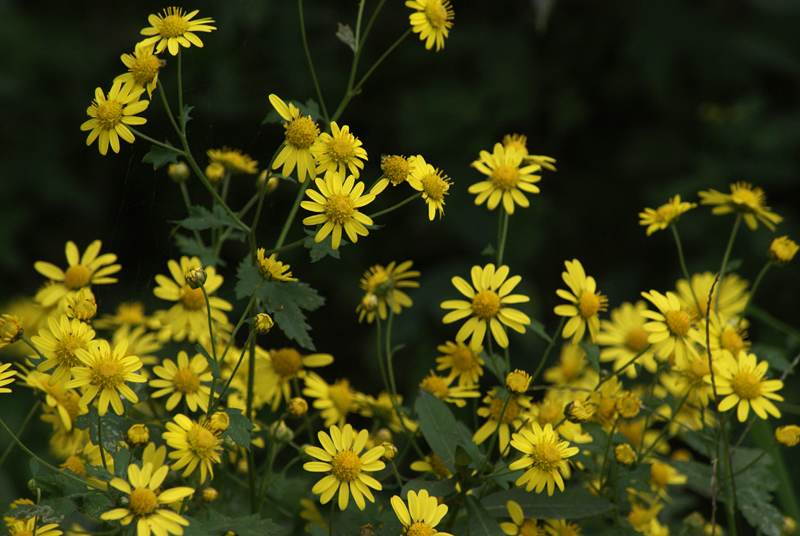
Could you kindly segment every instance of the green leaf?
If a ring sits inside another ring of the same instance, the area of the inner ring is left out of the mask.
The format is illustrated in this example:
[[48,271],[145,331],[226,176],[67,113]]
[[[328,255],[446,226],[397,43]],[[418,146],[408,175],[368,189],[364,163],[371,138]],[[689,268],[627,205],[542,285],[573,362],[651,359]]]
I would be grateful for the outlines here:
[[[114,476],[107,470],[101,466],[97,466],[89,464],[85,464],[85,470],[88,476],[90,476],[104,482],[109,482]],[[110,453],[106,453],[107,459],[107,464],[111,457]]]
[[771,492],[775,490],[778,484],[778,480],[770,469],[771,461],[768,455],[756,460],[762,453],[761,449],[739,447],[733,456],[732,467],[734,474],[745,469],[735,477],[737,502],[739,509],[749,524],[769,536],[778,536],[783,523],[781,514],[772,504],[772,497]]
[[503,357],[497,354],[492,354],[492,356],[485,352],[481,352],[480,356],[484,363],[486,368],[491,371],[502,384],[505,384],[505,379],[507,374],[505,371],[505,361]]
[[237,300],[252,296],[255,292],[262,280],[262,278],[259,273],[257,267],[251,265],[248,260],[243,260],[239,265],[237,269],[237,282],[234,288]]
[[219,205],[214,205],[212,211],[209,211],[204,207],[198,205],[189,208],[189,217],[183,220],[171,222],[190,230],[204,230],[214,228],[229,227],[240,228],[226,211]]
[[99,519],[102,514],[111,509],[114,504],[112,500],[105,494],[101,493],[91,493],[82,500],[81,508],[87,515],[96,519]]
[[468,495],[466,498],[469,532],[470,536],[505,536],[505,534],[497,522],[478,501],[474,495]]
[[784,372],[789,368],[791,364],[787,357],[786,352],[782,349],[777,347],[766,345],[753,345],[750,352],[758,356],[759,360],[766,360],[769,364],[769,369],[778,372]]
[[549,343],[551,342],[551,338],[545,329],[543,324],[537,320],[531,318],[531,322],[527,328],[536,334],[545,341]]
[[[163,166],[171,163],[174,164],[178,163],[177,155],[176,151],[179,149],[171,150],[156,145],[152,145],[150,151],[143,156],[142,163],[152,163],[154,168],[157,169]],[[165,139],[165,144],[171,147],[173,147],[169,141]]]
[[[126,432],[129,426],[123,419],[114,412],[110,411],[105,414],[102,419],[102,438],[103,446],[107,452],[116,452],[118,443],[124,441]],[[78,429],[88,429],[90,438],[93,444],[99,444],[98,437],[98,414],[97,409],[94,405],[90,405],[88,413],[78,416],[74,426]],[[126,400],[122,403],[128,407],[131,405],[130,401]]]
[[576,519],[598,515],[611,511],[615,508],[611,502],[591,494],[587,489],[578,487],[568,487],[562,492],[556,489],[552,496],[548,496],[545,492],[539,493],[529,492],[522,488],[514,488],[510,490],[498,492],[483,499],[482,504],[490,515],[497,516],[507,516],[507,500],[513,500],[519,504],[523,511],[525,517],[540,519]]
[[417,478],[406,483],[402,488],[400,495],[404,500],[407,500],[407,495],[409,491],[414,491],[418,494],[420,490],[425,489],[431,497],[439,497],[447,495],[454,490],[457,483],[455,478],[440,480],[426,480],[421,478]]
[[206,246],[201,246],[194,238],[190,238],[179,234],[174,234],[176,245],[181,253],[190,257],[198,257],[203,266],[223,267],[227,265],[223,260],[215,256],[213,248]]
[[445,403],[437,398],[432,394],[424,390],[420,390],[420,394],[415,403],[415,411],[417,415],[420,429],[427,442],[442,462],[452,473],[456,473],[455,464],[456,446],[461,445],[470,457],[476,462],[481,460],[482,456],[476,445],[472,442],[470,437],[465,437],[454,416]]
[[43,500],[39,504],[27,505],[21,505],[8,511],[6,515],[19,519],[36,517],[40,517],[42,522],[47,524],[54,523],[60,523],[77,509],[75,502],[69,497],[55,497],[57,498]]
[[[305,229],[305,231],[308,236],[304,242],[304,247],[310,250],[309,251],[312,263],[320,260],[326,256],[331,256],[337,259],[340,259],[340,253],[338,249],[334,250],[332,247],[332,236],[329,234],[326,238],[319,242],[315,241],[316,232]],[[346,239],[342,238],[340,248],[350,243]]]
[[592,366],[596,372],[600,373],[600,365],[599,361],[600,351],[599,346],[595,344],[594,345],[590,345],[580,341],[579,345],[585,350],[586,354],[585,358]]
[[213,510],[208,510],[208,519],[201,520],[185,516],[190,521],[190,525],[184,528],[184,536],[220,536],[230,531],[239,536],[271,536],[281,531],[281,527],[268,519],[261,519],[259,514],[236,518],[229,518]]
[[494,247],[490,242],[481,252],[480,255],[485,256],[491,257],[495,257],[496,253],[496,249]]
[[329,532],[328,529],[312,523],[307,526],[309,533],[313,536],[329,536]]
[[128,461],[130,458],[130,452],[126,446],[122,445],[117,451],[112,453],[112,455],[114,462],[114,475],[123,479],[127,479],[127,473]]
[[692,460],[686,461],[671,460],[670,465],[674,467],[681,474],[687,476],[687,485],[697,491],[705,495],[710,496],[710,490],[712,474],[712,469],[710,465]]
[[226,408],[225,413],[229,416],[230,420],[228,429],[222,434],[222,438],[230,437],[237,445],[249,450],[251,439],[251,432],[255,427],[248,418],[244,415],[240,409],[232,408]]
[[301,310],[313,311],[324,304],[324,299],[312,288],[308,284],[300,282],[287,282],[265,281],[258,294],[267,311],[287,338],[294,340],[302,347],[314,351],[315,347],[308,333],[311,328],[305,321],[305,317]]
[[195,106],[185,105],[182,111],[181,116],[181,120],[184,126],[185,125],[193,118],[189,115]]
[[197,352],[204,356],[211,370],[213,378],[219,379],[223,378],[220,371],[217,361],[213,358],[203,346],[199,344],[196,344],[195,348]]

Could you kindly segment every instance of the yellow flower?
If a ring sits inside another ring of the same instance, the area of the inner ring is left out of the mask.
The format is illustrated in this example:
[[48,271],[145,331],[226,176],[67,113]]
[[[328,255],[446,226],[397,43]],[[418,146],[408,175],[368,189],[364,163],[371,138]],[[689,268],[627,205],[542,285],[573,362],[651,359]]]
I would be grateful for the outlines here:
[[202,48],[204,44],[194,32],[209,32],[216,29],[208,24],[216,22],[210,18],[191,20],[199,11],[199,9],[185,15],[181,8],[175,7],[169,7],[164,10],[163,15],[157,15],[151,14],[147,19],[152,26],[141,30],[141,35],[152,36],[141,42],[142,46],[157,43],[156,53],[160,53],[166,49],[174,56],[178,54],[180,47],[188,48],[192,45]]
[[20,376],[25,380],[27,386],[40,391],[45,395],[46,408],[52,408],[55,415],[43,415],[42,420],[52,421],[59,420],[60,427],[67,432],[71,431],[78,416],[88,412],[88,408],[80,406],[80,394],[73,389],[63,388],[63,384],[50,384],[51,376],[36,370],[32,370]]
[[621,418],[626,419],[630,419],[636,416],[640,412],[641,400],[636,395],[626,391],[624,391],[617,400],[615,404],[615,408]]
[[264,374],[258,379],[267,395],[267,399],[272,401],[272,410],[276,411],[281,401],[284,400],[288,403],[291,399],[291,389],[292,381],[296,378],[305,378],[307,373],[305,367],[314,368],[328,366],[335,360],[331,354],[318,353],[307,355],[301,355],[295,348],[283,348],[276,350],[270,350],[264,358]]
[[597,342],[602,348],[600,355],[600,362],[608,362],[613,361],[613,372],[625,367],[625,374],[630,378],[635,378],[637,374],[637,369],[632,363],[635,357],[635,363],[645,368],[649,372],[653,374],[656,370],[655,351],[648,342],[649,334],[643,327],[647,320],[641,313],[647,309],[646,304],[641,300],[633,304],[626,302],[611,311],[610,316],[611,320],[600,320],[600,331],[597,336]]
[[[141,325],[131,329],[130,325],[124,325],[113,332],[111,343],[113,346],[124,340],[128,341],[128,355],[137,355],[144,365],[152,366],[160,363],[160,358],[154,354],[161,349],[162,345],[157,339],[156,333],[148,332],[146,326]],[[142,368],[142,374],[146,377],[150,377],[149,372]]]
[[681,202],[680,195],[676,195],[666,204],[662,205],[657,209],[645,208],[643,212],[639,213],[640,220],[639,224],[648,226],[646,233],[648,237],[656,231],[665,229],[670,225],[678,221],[679,216],[687,211],[696,207],[696,203]]
[[312,406],[320,411],[326,427],[334,425],[343,426],[349,413],[353,413],[358,410],[357,395],[347,379],[339,379],[331,386],[315,373],[308,373],[305,379],[305,387],[301,394],[315,399]]
[[523,160],[531,164],[535,164],[551,171],[557,171],[554,165],[556,159],[548,156],[540,155],[530,155],[527,148],[527,138],[525,135],[517,134],[508,134],[503,137],[502,143],[504,147],[510,147],[523,154]]
[[39,517],[34,517],[30,518],[14,520],[16,521],[8,527],[10,536],[61,536],[63,533],[57,524],[44,524]]
[[275,252],[265,259],[265,248],[259,248],[257,251],[257,259],[259,274],[267,281],[280,281],[284,282],[291,281],[297,281],[297,278],[293,278],[288,264],[284,265],[281,261],[277,261]]
[[451,386],[455,376],[445,378],[430,371],[429,375],[425,377],[419,385],[420,388],[431,393],[439,399],[446,402],[455,404],[458,407],[464,407],[466,404],[465,398],[476,398],[480,397],[480,393],[477,389],[477,385],[466,385]]
[[149,430],[146,425],[139,423],[131,426],[126,433],[126,437],[125,440],[128,445],[132,447],[139,447],[146,446],[149,441]]
[[362,142],[349,132],[349,126],[345,125],[340,129],[334,120],[330,125],[332,134],[322,133],[310,148],[311,153],[314,157],[316,162],[316,175],[325,174],[325,178],[332,174],[337,173],[343,176],[350,172],[357,180],[364,165],[363,160],[368,160],[366,151],[362,148]]
[[162,485],[170,469],[164,466],[155,471],[152,464],[146,463],[141,469],[135,464],[128,465],[128,482],[118,477],[111,480],[110,485],[125,494],[128,499],[126,507],[113,509],[100,515],[102,520],[121,520],[121,525],[127,525],[137,519],[137,536],[148,536],[152,533],[161,536],[172,534],[179,536],[183,534],[183,526],[188,526],[190,522],[169,508],[170,504],[178,502],[194,493],[195,489],[188,487],[177,487],[163,490]]
[[570,318],[563,327],[562,336],[566,338],[572,337],[572,343],[577,344],[582,341],[587,325],[589,331],[591,343],[595,342],[599,331],[600,323],[598,312],[606,310],[608,298],[596,291],[596,283],[594,278],[586,275],[580,261],[573,259],[573,261],[565,261],[566,271],[562,273],[563,280],[569,286],[570,292],[559,288],[556,292],[558,296],[571,302],[574,305],[557,305],[554,310],[555,314]]
[[698,194],[701,198],[701,204],[708,205],[716,205],[712,210],[713,214],[717,215],[735,212],[741,213],[746,223],[751,230],[756,230],[759,220],[771,230],[775,229],[774,224],[780,223],[784,218],[771,212],[769,207],[765,206],[766,197],[762,189],[757,187],[753,188],[751,184],[744,182],[738,182],[730,185],[731,194],[725,194],[712,189],[708,191],[702,191]]
[[114,470],[114,461],[112,455],[105,449],[101,450],[100,446],[94,445],[89,441],[87,436],[82,446],[78,446],[73,452],[59,467],[69,469],[75,473],[83,477],[90,483],[101,487],[107,489],[107,482],[99,480],[87,472],[87,466],[96,469],[103,467],[103,463],[102,458],[105,458],[108,470],[113,474]]
[[117,278],[107,277],[117,272],[122,268],[119,264],[113,264],[117,259],[117,255],[109,253],[97,256],[103,243],[97,239],[85,249],[83,256],[79,256],[79,250],[74,242],[68,241],[65,248],[66,258],[69,266],[65,271],[51,263],[38,260],[34,265],[35,270],[54,282],[37,293],[36,301],[45,307],[51,307],[63,299],[65,305],[67,296],[74,297],[78,290],[91,284],[102,284],[117,283]]
[[0,363],[0,393],[12,393],[11,389],[3,387],[14,382],[15,380],[14,376],[18,373],[14,370],[8,371],[12,364],[10,363],[4,364]]
[[678,471],[668,464],[660,462],[655,462],[651,464],[651,477],[648,482],[652,491],[657,492],[659,496],[665,499],[667,498],[667,485],[680,485],[685,484],[687,480],[686,476],[678,473]]
[[321,504],[327,504],[338,491],[338,505],[341,510],[346,510],[351,492],[359,509],[365,510],[365,497],[374,503],[374,497],[370,489],[382,490],[381,484],[367,473],[381,470],[386,466],[380,459],[384,452],[383,446],[377,446],[362,454],[369,435],[366,429],[355,434],[352,426],[348,424],[341,429],[337,426],[330,427],[330,435],[321,430],[317,435],[323,448],[310,446],[305,449],[306,454],[318,460],[305,463],[303,467],[306,471],[329,473],[313,486],[312,492],[320,495]]
[[576,524],[563,519],[557,520],[548,519],[544,528],[547,534],[554,536],[581,536],[581,530],[580,526]]
[[552,495],[556,485],[563,492],[564,485],[561,473],[568,470],[567,458],[578,453],[579,447],[570,447],[568,441],[560,441],[557,433],[553,431],[552,426],[548,424],[542,429],[538,422],[533,422],[531,426],[523,428],[522,431],[513,435],[511,441],[513,447],[523,453],[523,457],[511,463],[508,468],[513,471],[524,468],[528,468],[524,474],[515,482],[519,486],[526,484],[526,491],[534,490],[539,494],[547,486],[548,495]]
[[91,145],[93,141],[99,137],[98,147],[101,154],[106,156],[110,144],[113,151],[118,154],[120,149],[119,137],[131,144],[135,141],[135,137],[126,125],[140,125],[146,123],[146,119],[134,116],[149,107],[149,101],[139,101],[139,97],[145,91],[145,87],[137,87],[131,81],[123,85],[120,81],[115,81],[106,97],[99,86],[95,91],[95,97],[91,105],[87,110],[87,114],[92,118],[81,124],[80,131],[91,131],[87,137],[86,146]]
[[[20,498],[11,502],[8,510],[12,510],[18,508],[22,505],[32,505],[36,504],[31,500],[26,498]],[[4,516],[4,522],[7,527],[11,527],[15,525],[19,521],[17,518],[10,516]]]
[[212,162],[206,167],[205,172],[206,177],[211,184],[215,185],[221,182],[225,177],[227,173],[226,167],[217,162]]
[[407,178],[408,184],[418,191],[423,192],[423,198],[428,206],[429,220],[433,220],[438,209],[440,219],[443,214],[444,196],[448,194],[449,187],[452,183],[448,177],[439,170],[427,163],[421,155],[418,155],[408,158],[413,167]]
[[529,206],[529,201],[522,192],[539,193],[539,188],[533,184],[541,180],[541,176],[532,174],[542,168],[538,165],[530,165],[520,168],[524,155],[511,146],[505,147],[501,143],[496,143],[491,154],[487,151],[480,151],[480,158],[470,164],[482,173],[488,176],[488,179],[472,185],[468,188],[469,193],[478,194],[474,204],[479,205],[486,201],[488,210],[494,210],[502,200],[505,211],[513,215],[515,204],[525,208]]
[[436,454],[434,452],[429,456],[425,456],[424,460],[412,462],[410,466],[411,470],[419,472],[431,473],[439,480],[448,479],[452,477],[452,473],[450,471]]
[[418,493],[412,490],[408,491],[408,507],[400,497],[396,495],[391,498],[391,505],[396,515],[403,525],[405,534],[409,536],[431,536],[435,534],[442,536],[452,536],[451,534],[438,531],[433,528],[443,519],[449,508],[443,504],[439,505],[436,497],[430,497],[426,489],[421,489]]
[[200,383],[212,381],[212,375],[208,368],[208,364],[204,356],[200,354],[195,355],[190,363],[187,352],[179,351],[176,365],[171,359],[164,359],[162,365],[153,368],[153,373],[160,379],[154,379],[149,382],[149,386],[159,390],[152,393],[152,398],[158,398],[169,394],[170,396],[166,403],[167,412],[173,410],[183,397],[189,409],[194,412],[199,408],[205,413],[208,409],[208,404],[210,393],[210,388]]
[[273,163],[273,170],[283,166],[282,175],[287,178],[292,171],[297,165],[299,183],[304,183],[307,173],[312,179],[316,177],[316,168],[310,148],[319,136],[319,130],[317,124],[308,116],[303,115],[292,103],[287,104],[274,94],[269,94],[270,102],[281,117],[287,121],[284,125],[285,131],[285,137],[284,146]]
[[159,70],[166,64],[154,54],[154,43],[147,44],[139,43],[135,46],[134,55],[124,54],[120,58],[129,71],[114,78],[114,82],[129,83],[133,83],[136,88],[146,88],[149,97],[152,97],[152,93],[157,85]]
[[478,355],[484,348],[481,346],[474,350],[462,342],[454,342],[448,341],[443,345],[437,346],[437,350],[444,354],[436,358],[437,365],[436,370],[439,371],[450,368],[450,372],[447,378],[450,381],[457,377],[459,387],[473,387],[478,384],[480,378],[483,374],[483,369],[484,361]]
[[[498,398],[498,389],[491,389],[483,400],[484,406],[477,410],[477,414],[482,417],[486,417],[487,421],[474,433],[473,440],[476,444],[480,444],[487,439],[497,430],[499,451],[505,456],[512,431],[518,429],[523,426],[525,422],[531,418],[531,397],[524,395],[510,396],[507,404],[504,398]],[[505,412],[502,411],[505,405]]]
[[96,316],[97,310],[96,300],[89,289],[84,287],[73,297],[69,296],[66,298],[67,304],[67,313],[69,317],[85,322],[90,322]]
[[435,43],[437,52],[444,47],[444,41],[448,36],[453,23],[454,13],[449,0],[407,0],[404,5],[415,10],[409,17],[413,32],[420,34],[420,40],[424,40],[427,51],[431,49]]
[[586,354],[585,350],[579,345],[568,342],[562,345],[558,364],[545,370],[543,377],[545,380],[557,386],[562,387],[566,386],[575,387],[593,388],[597,383],[593,377],[586,377],[585,371],[587,367],[588,363],[585,358]]
[[658,308],[659,312],[645,310],[640,313],[651,321],[644,324],[644,329],[650,333],[648,341],[661,359],[668,357],[674,352],[678,363],[684,362],[688,355],[697,355],[696,343],[703,345],[703,337],[695,328],[692,319],[674,293],[668,292],[664,295],[652,289],[651,293],[644,292],[640,293]]
[[782,265],[791,261],[800,247],[793,241],[787,238],[789,236],[783,236],[773,240],[769,249],[768,256],[771,262],[777,265]]
[[305,193],[312,201],[302,201],[300,206],[311,212],[320,213],[307,217],[303,221],[303,225],[316,225],[323,224],[315,236],[315,241],[320,242],[332,233],[332,248],[337,250],[340,244],[343,230],[354,244],[360,236],[367,236],[368,230],[364,226],[373,224],[372,219],[357,210],[372,202],[375,198],[374,194],[363,195],[365,185],[351,174],[344,180],[344,174],[334,172],[326,175],[325,179],[316,179],[315,183],[320,192],[308,188]]
[[112,351],[108,342],[104,340],[99,340],[89,345],[88,349],[79,349],[74,352],[82,364],[71,369],[73,379],[66,383],[67,388],[86,387],[80,401],[80,405],[86,406],[99,395],[98,412],[101,416],[105,414],[110,403],[115,412],[119,415],[125,413],[120,394],[134,404],[138,402],[138,397],[126,382],[141,383],[147,381],[144,377],[136,373],[142,366],[141,360],[136,356],[126,355],[127,347],[127,341],[123,340]]
[[709,296],[713,285],[714,292],[711,296],[711,310],[717,312],[723,320],[734,318],[743,311],[749,299],[748,282],[733,273],[725,275],[723,279],[715,285],[716,274],[711,272],[705,272],[701,274],[692,274],[690,283],[685,279],[681,279],[675,284],[679,299],[684,308],[689,312],[693,321],[697,321],[707,316]]
[[360,287],[369,295],[374,295],[378,301],[371,309],[362,302],[356,310],[359,314],[359,323],[366,316],[369,324],[374,320],[376,309],[380,319],[385,320],[387,316],[387,307],[391,308],[394,314],[400,314],[402,307],[410,307],[414,304],[410,298],[401,288],[418,288],[420,283],[409,279],[419,277],[420,271],[410,270],[413,261],[406,261],[397,265],[393,260],[387,267],[377,264],[369,268],[364,274],[360,282]]
[[536,519],[529,518],[525,518],[523,511],[519,504],[510,499],[507,503],[507,510],[513,522],[501,522],[500,526],[504,533],[510,536],[539,536],[543,534],[543,530],[538,525]]
[[404,157],[399,155],[382,155],[381,160],[381,169],[384,173],[385,179],[389,181],[393,186],[397,186],[405,182],[409,174],[415,168],[410,159]]
[[454,309],[443,317],[443,323],[447,324],[470,317],[459,330],[456,336],[456,342],[463,342],[471,333],[470,347],[476,351],[483,342],[488,327],[495,341],[503,348],[508,347],[508,337],[501,323],[520,333],[524,333],[524,326],[530,324],[530,318],[523,313],[507,306],[511,304],[528,302],[530,298],[520,294],[509,294],[521,280],[521,276],[514,276],[508,279],[509,267],[504,265],[495,270],[495,265],[490,263],[484,267],[474,266],[471,271],[472,286],[459,276],[453,277],[451,281],[456,288],[471,301],[449,300],[441,303],[442,309]]
[[[758,363],[755,355],[742,350],[736,360],[730,359],[725,361],[719,372],[715,377],[716,390],[719,395],[728,395],[720,401],[718,407],[720,411],[726,411],[738,405],[737,414],[739,421],[743,422],[747,419],[750,407],[762,419],[767,419],[767,413],[776,418],[780,418],[781,413],[769,399],[783,401],[783,397],[775,393],[783,387],[783,381],[763,379],[768,367],[767,361],[762,361]],[[710,373],[706,378],[706,382],[711,383]]]
[[255,318],[254,322],[254,326],[257,333],[263,335],[268,333],[274,326],[274,321],[271,316],[265,313],[258,313]]
[[93,326],[97,329],[115,329],[124,325],[133,326],[137,326],[143,324],[147,321],[144,305],[139,301],[121,302],[117,307],[114,315],[104,315],[94,321]]
[[249,155],[243,154],[241,150],[224,147],[221,149],[208,149],[207,154],[211,162],[222,165],[228,171],[233,174],[254,174],[258,172],[258,161],[253,160]]
[[633,464],[636,460],[636,454],[630,444],[627,443],[623,443],[616,446],[614,451],[615,453],[615,458],[618,463],[625,466],[629,466]]
[[532,379],[530,375],[524,371],[517,369],[507,375],[505,381],[508,391],[513,394],[522,394],[526,392]]
[[800,426],[794,425],[788,425],[777,428],[775,431],[775,438],[778,443],[784,446],[789,447],[797,445],[800,440]]
[[22,326],[22,319],[12,315],[4,314],[0,318],[0,348],[2,348],[17,341],[23,336],[24,330]]
[[183,477],[188,477],[199,465],[200,471],[199,484],[204,483],[208,474],[213,479],[213,464],[220,463],[221,441],[219,434],[212,431],[206,426],[190,419],[181,413],[174,417],[174,422],[166,423],[167,432],[161,434],[168,446],[175,450],[169,453],[169,458],[177,460],[170,468],[176,471],[184,467]]

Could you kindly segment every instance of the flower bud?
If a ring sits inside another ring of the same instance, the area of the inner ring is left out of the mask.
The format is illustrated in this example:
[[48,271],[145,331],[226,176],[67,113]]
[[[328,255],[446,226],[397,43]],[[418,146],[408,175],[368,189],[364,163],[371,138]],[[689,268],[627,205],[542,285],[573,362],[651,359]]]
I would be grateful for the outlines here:
[[224,166],[216,162],[213,162],[207,166],[205,172],[207,178],[210,183],[216,184],[222,181],[225,176],[226,171]]
[[797,445],[800,440],[800,426],[794,425],[788,425],[777,428],[775,431],[775,438],[778,443],[784,446],[789,447]]
[[620,398],[616,401],[615,406],[616,410],[622,418],[629,419],[634,417],[639,413],[641,402],[641,400],[630,392],[625,391]]
[[591,420],[594,414],[594,405],[587,404],[585,401],[580,400],[576,400],[567,404],[565,411],[566,418],[571,422],[580,424]]
[[217,490],[212,487],[208,487],[203,489],[201,494],[201,498],[203,502],[208,503],[214,502],[217,498],[218,494]]
[[21,319],[13,315],[3,314],[0,318],[0,348],[13,343],[20,339],[23,335],[24,332]]
[[129,428],[126,434],[126,441],[130,447],[141,447],[146,445],[149,441],[149,430],[145,424],[135,424]]
[[197,289],[204,285],[208,276],[203,268],[191,267],[186,270],[184,275],[186,282],[191,289]]
[[97,310],[96,302],[94,296],[86,288],[82,288],[74,298],[67,298],[67,302],[68,316],[79,320],[83,322],[88,322],[96,316]]
[[[263,170],[260,174],[256,182],[256,188],[260,190],[261,188],[265,188],[265,195],[268,195],[274,192],[277,188],[280,180],[278,176],[273,175],[273,176],[268,177],[269,174],[267,170]],[[264,186],[265,181],[268,183]]]
[[211,431],[216,434],[221,433],[227,430],[230,424],[230,418],[228,414],[222,411],[218,411],[213,414],[209,419],[206,427]]
[[306,414],[308,410],[308,403],[304,398],[300,397],[293,397],[289,402],[287,408],[287,412],[293,417],[297,418],[302,416]]
[[283,443],[291,441],[294,437],[293,431],[282,420],[274,422],[270,425],[269,432],[273,439],[277,442]]
[[274,321],[268,314],[264,313],[260,313],[255,317],[255,321],[254,323],[257,334],[267,334],[271,330],[274,325]]
[[506,375],[506,386],[511,393],[516,394],[522,394],[526,392],[532,379],[530,375],[518,369]]
[[636,460],[636,454],[632,447],[627,443],[623,443],[616,446],[614,452],[616,461],[621,465],[628,466],[633,464]]
[[770,262],[777,265],[782,265],[790,262],[798,251],[799,247],[796,243],[788,238],[788,236],[784,236],[779,238],[775,238],[771,244],[768,254]]
[[168,175],[173,182],[179,183],[185,181],[189,178],[190,174],[190,169],[186,163],[182,162],[178,162],[177,164],[170,164],[168,167]]

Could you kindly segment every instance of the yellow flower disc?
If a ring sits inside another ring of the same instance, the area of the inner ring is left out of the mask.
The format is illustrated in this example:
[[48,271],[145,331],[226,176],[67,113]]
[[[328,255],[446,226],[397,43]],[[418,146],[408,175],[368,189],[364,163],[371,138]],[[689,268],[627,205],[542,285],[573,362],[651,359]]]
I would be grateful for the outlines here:
[[666,319],[667,325],[672,334],[679,337],[683,337],[688,334],[691,326],[689,315],[685,312],[681,310],[674,310],[666,313]]
[[[67,287],[71,289],[79,289],[89,284],[92,273],[90,269],[85,266],[78,264],[80,265],[70,266],[65,273],[65,280],[64,282]],[[100,119],[99,114],[97,119]]]
[[339,452],[333,459],[331,463],[333,473],[339,481],[348,482],[354,480],[360,473],[362,463],[360,457],[353,452],[348,450]]
[[308,149],[314,142],[317,139],[318,131],[316,124],[307,116],[301,116],[285,125],[285,134],[287,143],[300,149]]
[[302,366],[301,357],[297,350],[289,348],[285,348],[271,353],[273,366],[274,370],[283,378],[290,378],[295,376]]
[[329,221],[338,225],[344,225],[352,219],[356,211],[354,205],[354,201],[350,196],[341,194],[333,194],[328,199],[325,208],[325,213]]
[[493,317],[499,311],[500,305],[500,299],[497,293],[492,290],[484,290],[477,293],[472,302],[472,308],[479,317],[487,319]]
[[158,505],[157,497],[153,491],[145,487],[146,488],[138,488],[133,490],[130,495],[129,508],[136,516],[145,516],[155,511]]

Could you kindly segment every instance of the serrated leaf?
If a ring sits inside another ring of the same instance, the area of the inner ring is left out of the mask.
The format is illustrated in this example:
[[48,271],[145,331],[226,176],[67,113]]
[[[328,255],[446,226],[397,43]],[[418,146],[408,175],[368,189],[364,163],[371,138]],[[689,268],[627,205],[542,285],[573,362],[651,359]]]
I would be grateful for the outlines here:
[[[156,145],[152,145],[150,151],[143,156],[142,163],[152,163],[155,170],[167,164],[177,164],[178,162],[177,155],[178,157],[177,149],[173,150],[167,149]],[[167,140],[165,140],[165,144],[171,147],[173,147],[171,143]]]
[[535,319],[531,319],[531,323],[526,327],[536,334],[545,341],[549,343],[551,342],[551,337],[546,331],[542,323]]
[[[334,250],[332,247],[332,236],[329,234],[326,238],[319,242],[315,241],[316,232],[305,229],[305,231],[308,236],[304,242],[304,247],[308,249],[312,263],[320,260],[326,256],[331,256],[336,259],[340,259],[340,253],[338,249]],[[350,243],[343,237],[341,240],[340,248]]]
[[237,282],[234,288],[237,300],[252,296],[258,287],[262,280],[262,278],[259,274],[257,267],[251,265],[248,260],[243,260],[239,265],[237,269]]
[[268,519],[261,519],[259,514],[236,518],[229,518],[213,510],[208,510],[208,519],[202,520],[185,516],[190,521],[190,525],[184,529],[184,536],[220,536],[230,531],[239,536],[271,536],[281,531],[281,527]]
[[179,234],[174,234],[176,245],[181,253],[190,257],[198,257],[203,266],[223,267],[227,265],[223,260],[215,256],[213,248],[206,246],[202,246],[193,239]]
[[114,504],[112,500],[105,494],[99,493],[94,493],[85,497],[81,505],[82,510],[89,516],[98,520],[102,514],[111,509]]
[[354,53],[356,50],[356,43],[354,34],[352,30],[349,25],[344,25],[338,22],[338,30],[336,34],[336,37],[350,48]]
[[615,508],[613,503],[591,494],[587,489],[578,487],[568,487],[562,492],[557,489],[551,497],[545,493],[535,493],[526,491],[525,488],[514,488],[510,490],[499,492],[484,498],[481,502],[490,515],[499,516],[507,516],[507,500],[513,500],[519,504],[523,511],[525,517],[540,519],[576,519],[598,515],[611,511]]
[[600,351],[599,346],[595,344],[591,345],[582,342],[578,344],[583,348],[586,353],[585,360],[590,363],[596,372],[600,373],[600,365],[599,361]]
[[737,486],[736,496],[739,509],[742,514],[751,526],[759,529],[764,534],[768,536],[780,536],[783,523],[783,518],[779,510],[768,501],[772,498],[769,494],[764,495],[759,493],[757,489],[745,487],[741,489]]
[[431,497],[441,497],[447,495],[455,489],[457,483],[455,478],[440,480],[426,480],[421,478],[417,478],[410,481],[403,485],[400,495],[404,500],[407,500],[408,491],[415,491],[417,494],[420,490],[425,489]]
[[469,532],[470,536],[505,536],[505,534],[497,522],[478,501],[474,495],[468,495],[466,498]]
[[121,445],[117,451],[112,453],[112,455],[114,462],[114,475],[123,479],[127,479],[127,473],[128,461],[130,458],[130,452],[125,445]]
[[189,114],[193,110],[194,106],[186,105],[185,104],[181,114],[181,119],[184,125],[189,122],[192,118]]
[[171,221],[189,230],[202,230],[225,227],[230,227],[239,228],[235,221],[225,211],[220,205],[214,205],[212,211],[208,211],[204,206],[192,206],[188,209],[189,217],[179,221]]
[[308,333],[311,328],[305,321],[305,317],[301,310],[313,311],[324,304],[324,299],[312,288],[308,284],[300,282],[281,282],[269,281],[262,284],[259,296],[267,312],[271,314],[275,322],[287,338],[296,341],[301,347],[314,351],[315,347]]
[[421,389],[420,394],[415,403],[415,411],[417,415],[420,429],[428,444],[451,473],[456,473],[455,462],[456,446],[461,445],[474,461],[479,461],[483,458],[479,450],[469,437],[465,438],[454,416],[446,404],[427,391]]
[[206,360],[208,364],[211,369],[212,377],[218,379],[223,379],[217,362],[208,352],[202,345],[196,344],[195,348]]
[[251,432],[255,427],[247,417],[243,414],[241,410],[234,408],[226,408],[225,413],[230,417],[230,422],[227,430],[222,435],[223,438],[229,437],[238,445],[249,451],[251,439]]
[[69,497],[55,497],[57,498],[43,500],[39,504],[27,505],[29,504],[20,505],[16,508],[10,510],[5,514],[20,519],[25,518],[40,517],[43,523],[60,523],[77,509],[75,502]]

